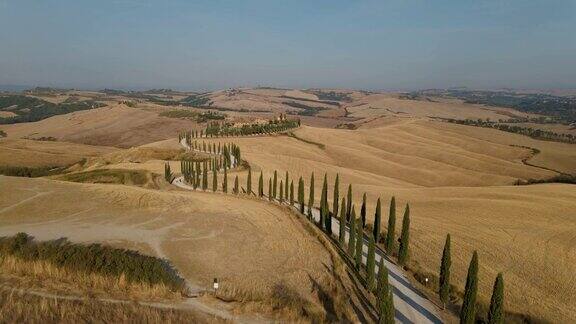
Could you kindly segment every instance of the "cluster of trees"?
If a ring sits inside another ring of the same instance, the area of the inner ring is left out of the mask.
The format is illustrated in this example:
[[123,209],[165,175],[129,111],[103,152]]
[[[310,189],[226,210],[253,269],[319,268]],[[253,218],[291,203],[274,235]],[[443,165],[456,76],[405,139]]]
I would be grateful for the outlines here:
[[571,134],[561,133],[529,127],[505,124],[495,122],[488,120],[476,119],[478,120],[468,119],[463,120],[455,119],[443,119],[448,122],[465,125],[489,128],[494,128],[503,131],[525,135],[535,139],[552,141],[570,143],[576,144],[576,136]]
[[233,143],[211,143],[202,141],[202,142],[195,140],[193,142],[192,138],[194,137],[192,131],[187,132],[179,134],[179,143],[184,139],[188,147],[193,150],[216,155],[220,155],[220,159],[219,163],[225,167],[230,168],[238,165],[241,160],[241,151],[239,146]]
[[55,175],[63,172],[67,167],[47,166],[33,167],[11,166],[0,166],[0,175],[23,177],[30,177],[30,178],[47,176],[51,175]]
[[[208,124],[203,134],[207,137],[230,136],[242,136],[264,134],[270,134],[284,131],[295,128],[300,126],[300,119],[292,120],[288,120],[282,114],[281,117],[276,119],[270,120],[266,123],[257,123],[245,124],[238,126],[228,123],[213,122]],[[199,135],[202,136],[202,131]]]
[[135,251],[104,246],[97,244],[84,245],[71,243],[65,239],[42,242],[37,242],[25,233],[19,233],[14,236],[0,238],[0,255],[10,255],[28,261],[42,260],[73,271],[114,276],[124,275],[128,281],[151,284],[158,284],[162,283],[177,291],[185,288],[184,281],[168,261],[150,256],[143,255]]
[[218,112],[214,112],[210,111],[199,113],[194,111],[183,109],[179,109],[177,110],[171,110],[160,113],[160,117],[161,116],[172,118],[183,118],[192,119],[200,123],[205,122],[209,120],[222,120],[226,118],[226,115]]
[[462,89],[454,89],[440,90],[430,89],[410,93],[410,97],[414,99],[431,96],[449,97],[461,99],[468,103],[479,104],[500,107],[509,107],[524,112],[550,116],[564,123],[573,123],[576,119],[576,97],[561,96],[539,93],[518,93],[511,91],[468,90]]
[[16,116],[4,118],[0,117],[0,124],[9,124],[25,122],[33,122],[57,115],[71,113],[71,112],[84,110],[106,106],[104,104],[91,100],[72,102],[54,103],[33,97],[30,97],[22,95],[5,95],[0,97],[0,111],[8,111],[13,112]]
[[227,174],[229,167],[225,164],[221,155],[220,158],[214,158],[209,161],[197,161],[181,160],[181,170],[186,182],[192,185],[194,189],[208,190],[209,186],[208,174],[211,173],[212,181],[211,189],[214,191],[218,191],[218,172],[223,169],[223,178],[222,191],[226,193],[228,192],[227,183]]
[[[188,145],[193,149],[215,155],[217,156],[209,160],[199,161],[181,160],[181,172],[186,182],[192,185],[194,189],[208,190],[209,186],[208,173],[212,172],[212,181],[211,188],[214,192],[218,190],[218,173],[221,169],[223,173],[222,191],[228,193],[228,179],[227,174],[229,169],[238,165],[241,160],[241,154],[240,147],[233,143],[217,143],[210,143],[193,141]],[[238,194],[238,180],[236,176],[235,183],[234,192]],[[184,135],[187,140],[191,140],[189,135]],[[182,140],[182,134],[179,139]]]

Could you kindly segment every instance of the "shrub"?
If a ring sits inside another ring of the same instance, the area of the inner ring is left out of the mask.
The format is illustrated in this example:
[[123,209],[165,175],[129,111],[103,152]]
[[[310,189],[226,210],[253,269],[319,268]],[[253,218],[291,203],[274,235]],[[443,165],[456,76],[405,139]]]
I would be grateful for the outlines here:
[[72,243],[64,238],[56,240],[41,242],[35,242],[32,237],[24,233],[19,233],[14,236],[0,238],[0,255],[8,254],[29,261],[41,260],[49,262],[57,266],[76,271],[114,276],[124,275],[128,281],[133,282],[152,284],[164,284],[174,290],[182,290],[185,286],[184,281],[168,261],[154,257],[143,255],[138,252],[124,249],[114,248],[98,244],[85,245]]

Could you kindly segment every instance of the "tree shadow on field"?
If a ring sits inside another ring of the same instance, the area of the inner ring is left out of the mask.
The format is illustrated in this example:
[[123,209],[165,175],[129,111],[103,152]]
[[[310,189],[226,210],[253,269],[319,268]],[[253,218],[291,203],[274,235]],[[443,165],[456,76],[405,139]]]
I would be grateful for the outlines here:
[[[358,286],[358,282],[352,273],[351,274],[347,269],[345,273],[349,276],[352,286],[354,290],[353,292],[356,296],[359,303],[356,303],[353,299],[349,299],[349,302],[353,309],[355,314],[362,323],[373,322],[377,321],[377,318],[374,314],[375,311],[371,303],[366,297],[364,290]],[[327,271],[330,272],[333,278],[337,278],[339,283],[346,292],[347,290],[344,284],[339,276],[335,273],[335,269],[325,264],[323,264]],[[318,285],[320,298],[325,303],[324,299],[321,294],[321,293],[325,295],[330,299],[330,294],[327,294],[325,290],[319,290],[322,289],[319,284],[311,278],[313,284]],[[334,309],[334,301],[331,297],[330,301],[333,309]],[[346,321],[352,322],[350,319],[346,318]]]

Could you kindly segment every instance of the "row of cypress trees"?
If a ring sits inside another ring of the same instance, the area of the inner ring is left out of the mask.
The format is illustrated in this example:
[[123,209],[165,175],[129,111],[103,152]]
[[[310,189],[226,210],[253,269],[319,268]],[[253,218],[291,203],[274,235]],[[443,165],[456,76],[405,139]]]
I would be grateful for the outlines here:
[[[359,220],[356,216],[355,206],[352,202],[352,185],[348,186],[346,197],[342,197],[339,204],[339,174],[336,177],[334,186],[332,212],[328,205],[328,193],[327,176],[325,173],[320,201],[320,219],[317,225],[329,235],[332,235],[332,217],[339,217],[339,222],[345,226],[339,226],[338,241],[343,250],[347,252],[359,272],[362,268],[362,248],[364,241],[364,231],[366,227],[367,202],[366,193],[363,194]],[[380,238],[381,210],[381,200],[377,199],[372,235],[368,235],[368,253],[365,268],[366,278],[366,288],[376,294],[380,319],[379,323],[394,323],[394,309],[391,289],[388,283],[388,273],[381,257],[377,279],[375,267],[376,243],[382,241],[385,249],[389,254],[393,254],[395,246],[396,206],[395,196],[390,202],[387,233],[385,237]],[[278,187],[278,172],[274,171],[268,182],[268,200],[278,199],[280,203],[286,202],[293,206],[297,201],[301,214],[305,213],[305,190],[303,177],[299,177],[297,197],[294,193],[294,180],[290,181],[288,171]],[[478,283],[478,254],[474,252],[468,271],[462,308],[460,314],[460,323],[474,323],[476,316],[476,298]],[[450,245],[450,236],[448,233],[442,256],[439,285],[438,291],[441,301],[445,304],[449,303],[450,287],[450,268],[451,264]],[[488,316],[488,323],[504,323],[503,293],[504,285],[502,273],[499,273],[495,281]],[[407,203],[404,213],[398,251],[398,264],[405,265],[408,259],[409,251],[410,208]],[[312,211],[314,207],[314,172],[310,178],[310,184],[307,208],[307,217],[312,220]],[[259,176],[257,196],[264,198],[264,186],[263,171]],[[253,194],[251,169],[249,168],[246,187],[246,193]],[[226,168],[224,168],[222,191],[228,193]],[[217,191],[217,168],[213,168],[213,181],[212,190]],[[238,176],[235,176],[233,193],[239,194]],[[345,243],[346,225],[349,229],[349,235],[347,245]],[[206,191],[207,181],[202,180],[202,188]],[[172,177],[169,164],[166,164],[167,172]],[[205,171],[202,179],[206,179]]]
[[[471,324],[476,323],[477,294],[478,286],[478,252],[474,251],[468,270],[465,287],[463,303],[460,312],[460,323],[465,324]],[[487,316],[487,324],[504,324],[504,285],[503,274],[499,273],[495,280],[490,304]],[[441,301],[445,305],[450,302],[450,278],[451,256],[451,241],[450,234],[447,234],[442,256],[440,269],[439,286],[438,291]]]
[[215,143],[207,143],[203,141],[202,142],[196,141],[191,141],[186,144],[192,149],[197,151],[204,152],[209,154],[220,155],[220,157],[224,162],[228,168],[233,167],[232,162],[232,156],[236,162],[241,160],[241,152],[240,148],[237,144],[231,143],[218,143],[218,145]]
[[235,126],[226,122],[210,122],[203,133],[207,137],[218,137],[243,136],[267,134],[271,134],[284,131],[298,127],[301,125],[300,119],[287,119],[285,115],[281,114],[282,115],[278,118],[270,120],[266,123],[258,123],[244,124],[240,126]]

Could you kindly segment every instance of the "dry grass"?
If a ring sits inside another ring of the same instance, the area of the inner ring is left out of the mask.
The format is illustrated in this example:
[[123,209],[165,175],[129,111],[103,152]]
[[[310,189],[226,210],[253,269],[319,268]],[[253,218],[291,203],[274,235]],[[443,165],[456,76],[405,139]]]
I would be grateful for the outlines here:
[[[556,185],[510,186],[518,178],[546,177],[555,173],[544,169],[523,165],[522,159],[530,156],[530,150],[511,146],[518,145],[536,147],[542,152],[529,160],[533,164],[575,170],[576,152],[569,144],[536,141],[522,136],[485,129],[420,120],[401,120],[382,127],[354,131],[319,129],[305,126],[297,131],[298,137],[325,145],[325,149],[287,137],[250,138],[232,139],[242,147],[243,157],[248,160],[253,168],[253,183],[257,183],[260,170],[264,170],[265,182],[277,169],[282,180],[286,170],[292,176],[303,175],[307,184],[312,170],[316,175],[316,193],[320,195],[324,171],[328,173],[330,194],[336,172],[340,174],[341,196],[349,183],[353,183],[355,202],[359,205],[363,191],[368,194],[368,222],[372,221],[375,201],[379,197],[384,198],[383,213],[387,214],[387,203],[394,194],[398,200],[398,228],[404,206],[409,201],[412,211],[412,257],[427,271],[437,273],[445,234],[451,233],[453,245],[453,283],[460,287],[464,286],[467,267],[473,251],[478,249],[480,256],[480,299],[488,303],[494,278],[498,272],[505,272],[507,308],[512,311],[555,322],[565,322],[576,317],[576,286],[572,278],[576,270],[576,234],[572,212],[576,207],[576,187],[568,185]],[[245,186],[245,171],[240,183]]]
[[112,103],[110,106],[51,117],[38,122],[3,125],[3,130],[7,131],[9,138],[35,137],[54,137],[63,141],[93,145],[121,147],[125,148],[170,138],[182,130],[189,129],[196,126],[195,122],[158,116],[158,112],[137,108],[132,108]]
[[102,147],[62,142],[40,141],[8,138],[0,139],[0,165],[36,167],[43,166],[66,166],[80,161],[86,158],[95,157],[116,151],[116,149],[108,147]]
[[436,117],[462,119],[484,119],[489,118],[493,120],[506,119],[513,115],[526,117],[527,113],[520,113],[512,109],[497,107],[490,107],[465,103],[460,100],[435,98],[434,101],[418,100],[400,99],[398,94],[391,93],[389,94],[376,94],[365,97],[350,104],[348,109],[352,117],[361,118],[374,118],[382,116],[413,117]]
[[2,323],[115,323],[126,323],[130,322],[145,323],[211,323],[226,322],[220,319],[189,311],[184,311],[172,309],[165,309],[130,303],[117,304],[92,299],[84,300],[70,300],[39,296],[6,289],[0,288],[0,318]]
[[210,193],[148,190],[125,186],[69,183],[43,179],[31,179],[0,177],[0,236],[25,231],[39,240],[55,239],[64,236],[75,242],[104,242],[111,245],[125,247],[169,259],[194,290],[200,291],[211,288],[213,277],[218,277],[223,290],[247,291],[256,296],[263,296],[262,305],[267,303],[266,297],[271,296],[278,285],[284,285],[302,299],[316,306],[310,309],[323,309],[314,289],[316,281],[322,286],[332,266],[330,255],[318,240],[310,236],[306,229],[283,209],[260,201]]
[[68,294],[86,296],[96,298],[103,297],[127,300],[143,300],[147,301],[164,300],[176,300],[181,299],[181,295],[171,291],[169,287],[162,284],[151,285],[142,283],[129,282],[123,275],[117,277],[86,273],[68,270],[54,265],[45,261],[26,261],[13,256],[3,256],[0,260],[1,280],[3,284],[14,288],[48,291],[57,294]]

